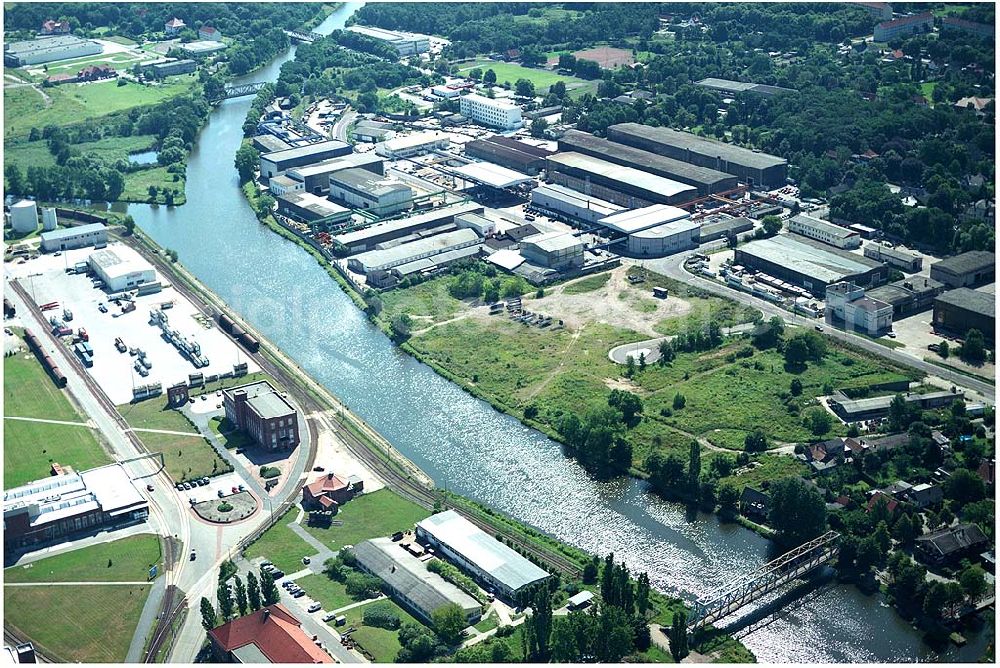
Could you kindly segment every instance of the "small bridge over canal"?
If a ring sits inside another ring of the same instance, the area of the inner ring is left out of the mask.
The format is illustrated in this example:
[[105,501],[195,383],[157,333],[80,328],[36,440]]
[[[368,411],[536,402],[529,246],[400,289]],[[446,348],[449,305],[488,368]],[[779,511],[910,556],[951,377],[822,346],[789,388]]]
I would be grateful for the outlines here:
[[265,86],[267,82],[251,82],[253,83],[235,84],[227,84],[221,93],[212,98],[209,102],[219,102],[226,99],[255,95]]
[[284,30],[284,33],[291,39],[300,42],[307,43],[311,43],[320,39],[324,36],[315,32],[308,32],[288,30]]
[[790,551],[750,573],[744,575],[733,582],[707,596],[700,598],[695,605],[693,616],[688,625],[688,632],[696,633],[709,624],[713,624],[795,580],[830,562],[838,554],[840,533],[830,531]]

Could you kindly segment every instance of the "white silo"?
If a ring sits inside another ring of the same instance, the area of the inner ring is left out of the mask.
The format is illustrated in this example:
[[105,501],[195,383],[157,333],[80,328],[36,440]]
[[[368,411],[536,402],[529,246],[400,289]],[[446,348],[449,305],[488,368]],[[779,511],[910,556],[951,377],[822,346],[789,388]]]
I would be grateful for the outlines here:
[[36,202],[29,200],[23,200],[12,205],[10,209],[11,224],[14,232],[24,234],[37,231],[38,221],[38,216]]
[[42,227],[43,231],[51,231],[57,229],[58,224],[56,212],[55,208],[50,207],[48,208],[44,208],[42,212]]

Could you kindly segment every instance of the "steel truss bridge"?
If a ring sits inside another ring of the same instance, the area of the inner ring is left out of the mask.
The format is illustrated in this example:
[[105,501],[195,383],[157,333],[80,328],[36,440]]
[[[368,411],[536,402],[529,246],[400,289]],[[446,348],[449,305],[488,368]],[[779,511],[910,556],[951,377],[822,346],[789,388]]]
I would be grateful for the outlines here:
[[744,575],[725,587],[696,601],[693,617],[688,624],[688,632],[696,633],[708,625],[716,622],[798,578],[831,561],[839,551],[839,533],[830,531],[792,550],[752,572]]
[[315,32],[307,32],[288,30],[284,30],[285,34],[291,38],[306,43],[311,43],[320,39],[324,36]]
[[218,102],[227,99],[255,95],[266,85],[266,82],[254,82],[234,85],[226,85],[222,94],[213,98],[210,102]]

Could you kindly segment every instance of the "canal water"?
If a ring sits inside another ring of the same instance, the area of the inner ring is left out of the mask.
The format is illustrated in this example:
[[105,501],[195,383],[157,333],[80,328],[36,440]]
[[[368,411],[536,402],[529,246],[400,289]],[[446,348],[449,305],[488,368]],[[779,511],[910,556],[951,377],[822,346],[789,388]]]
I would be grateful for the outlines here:
[[[690,600],[715,589],[773,557],[768,541],[739,526],[722,524],[712,515],[690,515],[679,505],[667,503],[648,493],[643,483],[628,479],[596,483],[562,454],[559,445],[471,396],[394,347],[364,316],[309,254],[260,225],[241,193],[233,164],[250,98],[225,101],[212,113],[188,162],[187,204],[178,207],[132,204],[127,207],[139,226],[164,247],[175,250],[185,266],[301,366],[383,434],[397,448],[434,478],[438,485],[484,503],[582,549],[602,555],[612,551],[635,571],[647,571],[657,589]],[[819,590],[802,605],[741,639],[762,661],[829,662],[945,660],[974,661],[980,656],[986,639],[972,636],[968,647],[939,656],[877,596],[867,598],[852,587],[831,586]],[[275,80],[281,64],[294,56],[294,47],[261,70],[247,77],[246,81]],[[334,13],[317,30],[325,34],[340,26],[361,4],[349,3]]]

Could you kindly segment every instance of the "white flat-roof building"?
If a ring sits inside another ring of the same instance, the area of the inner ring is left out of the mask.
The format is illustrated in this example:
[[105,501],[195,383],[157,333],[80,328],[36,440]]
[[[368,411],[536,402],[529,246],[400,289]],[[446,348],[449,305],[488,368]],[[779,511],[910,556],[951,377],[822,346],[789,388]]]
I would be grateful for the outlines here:
[[519,244],[521,254],[528,263],[555,270],[565,270],[581,267],[584,263],[583,251],[585,246],[582,241],[571,233],[555,231],[533,235],[525,238]]
[[428,37],[424,35],[364,26],[353,25],[346,29],[350,31],[388,43],[396,50],[400,57],[405,57],[427,52],[431,49]]
[[102,280],[109,291],[113,293],[137,288],[142,285],[156,282],[156,273],[153,267],[135,251],[123,245],[116,245],[112,248],[108,248],[97,251],[89,255],[88,264],[98,277]]
[[798,214],[790,219],[788,227],[790,231],[842,249],[854,249],[861,247],[861,237],[858,232],[806,214]]
[[857,285],[847,282],[839,282],[826,287],[826,321],[831,324],[845,324],[849,327],[858,329],[872,336],[879,336],[892,328],[893,308],[891,304],[865,296],[865,290]]
[[567,187],[555,184],[545,184],[531,191],[531,202],[533,206],[546,211],[560,214],[589,223],[595,223],[599,220],[623,211],[623,207],[596,197],[575,191]]
[[447,99],[458,97],[463,90],[459,88],[453,88],[446,85],[437,85],[430,88],[433,95]]
[[522,184],[532,182],[533,178],[519,172],[488,162],[481,162],[477,163],[469,163],[453,170],[464,179],[480,184],[499,189],[509,188]]
[[178,45],[180,49],[195,57],[201,57],[226,49],[228,45],[221,41],[209,40],[200,40]]
[[412,206],[413,190],[405,184],[388,180],[369,171],[358,168],[353,168],[335,172],[329,175],[329,199],[344,202],[350,206],[371,211],[380,216],[384,216],[408,209]]
[[629,234],[627,244],[628,254],[638,257],[662,257],[676,253],[697,248],[700,241],[701,224],[686,217],[678,220]]
[[79,472],[62,473],[4,491],[4,545],[7,549],[48,542],[73,534],[96,531],[98,527],[127,525],[145,521],[148,515],[148,502],[137,489],[124,467],[118,463]]
[[38,215],[36,202],[31,200],[21,200],[11,205],[10,210],[10,220],[12,229],[15,233],[24,234],[35,232],[38,226]]
[[496,222],[479,214],[473,213],[467,213],[455,217],[454,221],[459,229],[466,228],[475,230],[481,237],[487,237],[495,234],[497,230],[497,226]]
[[375,150],[377,155],[391,159],[405,158],[417,155],[421,155],[435,149],[444,149],[448,147],[450,141],[447,135],[429,131],[408,135],[394,137],[385,141],[376,143]]
[[663,204],[656,204],[649,206],[618,213],[598,220],[598,224],[611,230],[625,234],[631,234],[669,223],[689,218],[691,213],[677,207]]
[[452,561],[489,587],[493,588],[497,595],[512,600],[529,586],[546,581],[550,574],[480,529],[453,509],[434,515],[418,523],[416,529],[417,538],[425,541],[434,547],[439,554]]
[[329,140],[303,146],[261,154],[259,159],[261,179],[265,179],[282,174],[290,169],[320,162],[332,158],[349,155],[353,153],[352,145],[336,140]]
[[48,232],[43,232],[40,236],[42,250],[46,252],[61,251],[90,246],[99,246],[107,243],[107,233],[106,226],[101,223],[89,223],[81,226],[59,229]]
[[523,125],[521,108],[509,100],[501,99],[493,99],[476,94],[471,94],[460,98],[460,114],[471,120],[488,126],[509,130],[517,129]]
[[9,67],[19,67],[40,64],[98,54],[102,53],[102,48],[98,43],[71,35],[58,35],[31,40],[8,43],[4,43],[4,64]]

